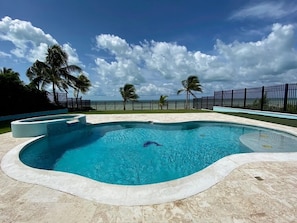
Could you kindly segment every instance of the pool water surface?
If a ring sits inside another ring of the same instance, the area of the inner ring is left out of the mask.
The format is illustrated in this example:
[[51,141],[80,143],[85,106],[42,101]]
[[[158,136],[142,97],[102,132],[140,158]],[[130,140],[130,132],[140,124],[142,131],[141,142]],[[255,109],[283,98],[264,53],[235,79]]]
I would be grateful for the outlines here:
[[26,146],[20,153],[20,160],[27,165],[36,168],[73,173],[106,183],[122,185],[143,185],[164,182],[187,176],[197,172],[205,168],[220,159],[231,154],[258,152],[270,152],[274,152],[275,139],[280,137],[277,148],[278,152],[291,152],[297,142],[296,137],[289,134],[263,128],[236,124],[217,122],[191,122],[167,124],[144,122],[114,122],[116,123],[99,124],[74,132],[57,136],[44,137]]

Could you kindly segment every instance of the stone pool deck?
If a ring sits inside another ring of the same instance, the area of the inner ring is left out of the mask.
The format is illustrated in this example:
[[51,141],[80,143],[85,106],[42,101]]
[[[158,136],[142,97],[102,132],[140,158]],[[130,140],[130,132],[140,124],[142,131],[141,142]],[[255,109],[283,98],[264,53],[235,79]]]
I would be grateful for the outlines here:
[[[8,177],[1,169],[0,174],[0,222],[297,222],[297,161],[291,161],[279,162],[275,161],[265,162],[254,162],[244,164],[234,170],[220,182],[205,191],[185,199],[156,205],[136,206],[119,206],[102,204],[87,200],[62,192],[36,185],[21,182]],[[237,117],[214,113],[193,113],[191,114],[154,114],[112,115],[87,115],[87,122],[94,123],[127,120],[165,122],[199,120],[216,120],[238,122],[284,130],[297,135],[297,129],[290,127]],[[0,135],[0,158],[17,145],[28,140],[28,138],[18,139],[12,137],[10,133]],[[291,154],[287,153],[287,160],[291,160]]]

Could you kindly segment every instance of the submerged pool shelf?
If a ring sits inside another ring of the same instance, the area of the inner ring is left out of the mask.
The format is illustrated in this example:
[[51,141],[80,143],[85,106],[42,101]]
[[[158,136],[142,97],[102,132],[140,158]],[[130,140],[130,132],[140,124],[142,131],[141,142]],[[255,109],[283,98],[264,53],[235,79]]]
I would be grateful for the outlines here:
[[44,135],[60,133],[67,132],[67,127],[69,126],[78,125],[82,126],[86,125],[86,116],[83,114],[61,114],[59,115],[52,115],[36,117],[18,120],[12,122],[11,125],[12,133],[13,137],[19,138],[26,137],[34,137]]

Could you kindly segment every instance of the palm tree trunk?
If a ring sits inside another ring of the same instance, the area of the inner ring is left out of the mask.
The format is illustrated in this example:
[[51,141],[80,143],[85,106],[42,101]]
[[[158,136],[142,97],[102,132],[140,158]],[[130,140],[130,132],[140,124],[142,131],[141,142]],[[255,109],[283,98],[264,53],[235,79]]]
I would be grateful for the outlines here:
[[187,91],[186,96],[186,109],[188,109],[188,101],[189,95],[189,91]]
[[59,104],[57,95],[56,94],[55,85],[56,84],[52,83],[53,91],[54,101],[57,106]]

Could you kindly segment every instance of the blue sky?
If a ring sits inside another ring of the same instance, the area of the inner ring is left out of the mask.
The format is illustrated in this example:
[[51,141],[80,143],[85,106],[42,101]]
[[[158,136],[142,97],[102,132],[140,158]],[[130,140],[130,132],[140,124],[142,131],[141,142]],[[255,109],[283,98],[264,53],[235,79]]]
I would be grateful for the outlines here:
[[82,1],[62,0],[0,0],[0,68],[6,67],[18,72],[25,83],[29,81],[25,74],[27,69],[37,59],[44,60],[47,47],[53,44],[60,44],[69,56],[69,63],[81,66],[92,83],[91,90],[82,97],[94,100],[114,100],[121,99],[118,89],[126,83],[133,83],[141,99],[158,99],[161,94],[169,95],[169,99],[184,98],[184,95],[177,97],[175,92],[182,87],[181,82],[190,75],[198,75],[203,88],[203,94],[197,92],[197,96],[213,95],[213,91],[245,88],[286,83],[297,83],[297,45],[296,40],[297,2],[293,0],[272,0],[268,1],[256,0],[187,0],[183,1],[179,0],[86,0]]

